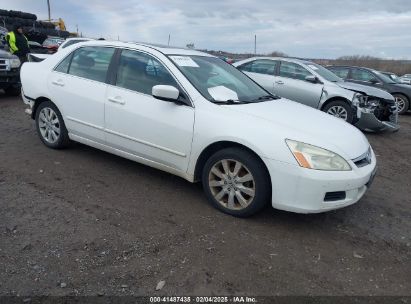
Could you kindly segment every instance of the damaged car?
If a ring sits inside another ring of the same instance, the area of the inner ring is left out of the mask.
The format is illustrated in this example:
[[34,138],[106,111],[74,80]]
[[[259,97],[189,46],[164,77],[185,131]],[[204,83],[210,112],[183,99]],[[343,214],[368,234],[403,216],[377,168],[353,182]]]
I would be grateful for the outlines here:
[[318,64],[305,60],[289,58],[255,57],[234,63],[234,65],[267,90],[276,95],[316,108],[367,131],[395,131],[399,130],[397,109],[394,97],[384,90],[347,82],[322,66]]

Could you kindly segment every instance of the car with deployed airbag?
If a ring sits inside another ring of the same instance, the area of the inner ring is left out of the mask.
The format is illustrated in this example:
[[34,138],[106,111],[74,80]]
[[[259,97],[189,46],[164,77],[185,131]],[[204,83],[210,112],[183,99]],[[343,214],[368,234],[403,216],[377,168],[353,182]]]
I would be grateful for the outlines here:
[[317,213],[349,206],[359,201],[370,187],[376,172],[376,156],[366,137],[356,128],[339,119],[306,106],[273,95],[234,67],[218,58],[202,52],[141,43],[128,43],[104,41],[93,41],[70,46],[42,61],[25,63],[21,71],[23,101],[28,107],[26,111],[34,121],[40,140],[49,148],[60,149],[68,146],[72,140],[179,176],[191,182],[201,181],[206,197],[214,207],[230,215],[242,217],[249,216],[261,210],[268,204],[275,208],[300,213]]

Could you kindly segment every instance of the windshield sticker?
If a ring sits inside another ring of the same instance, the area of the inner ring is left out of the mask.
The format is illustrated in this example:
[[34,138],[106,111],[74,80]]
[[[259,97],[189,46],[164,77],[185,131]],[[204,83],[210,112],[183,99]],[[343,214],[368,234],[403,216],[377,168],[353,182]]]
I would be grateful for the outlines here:
[[178,66],[185,67],[199,67],[196,62],[189,57],[185,56],[170,56],[170,57]]
[[311,69],[315,70],[319,70],[317,69],[319,68],[313,65],[308,65]]

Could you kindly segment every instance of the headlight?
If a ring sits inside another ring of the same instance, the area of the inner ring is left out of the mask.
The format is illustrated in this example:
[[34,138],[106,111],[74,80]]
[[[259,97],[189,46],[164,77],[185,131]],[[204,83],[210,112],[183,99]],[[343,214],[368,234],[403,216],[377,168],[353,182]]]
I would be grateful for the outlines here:
[[294,156],[300,166],[309,169],[321,170],[330,171],[350,171],[351,167],[346,160],[337,154],[327,150],[315,146],[300,142],[286,139],[286,142],[290,150]]
[[362,108],[374,108],[378,106],[379,105],[379,101],[375,99],[372,99],[368,96],[364,95],[360,93],[355,93],[353,99],[353,104]]
[[20,60],[17,58],[13,59],[10,59],[10,64],[11,68],[19,68],[21,64]]

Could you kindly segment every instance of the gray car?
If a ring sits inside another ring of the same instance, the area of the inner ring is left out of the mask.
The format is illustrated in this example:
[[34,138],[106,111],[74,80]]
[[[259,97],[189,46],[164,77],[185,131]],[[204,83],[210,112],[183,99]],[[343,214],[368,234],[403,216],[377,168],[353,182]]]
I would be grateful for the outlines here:
[[398,122],[398,115],[394,97],[386,91],[379,89],[352,83],[345,82],[340,78],[320,65],[309,61],[287,58],[255,57],[232,64],[245,73],[268,91],[276,95],[316,108],[354,125],[363,130],[380,131],[395,131],[399,129]]

